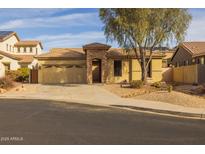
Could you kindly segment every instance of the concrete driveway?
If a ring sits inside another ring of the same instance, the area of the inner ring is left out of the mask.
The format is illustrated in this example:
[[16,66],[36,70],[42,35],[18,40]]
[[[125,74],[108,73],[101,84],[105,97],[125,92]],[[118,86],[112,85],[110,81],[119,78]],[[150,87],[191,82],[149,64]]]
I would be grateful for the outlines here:
[[104,86],[100,84],[92,85],[83,84],[61,85],[51,85],[31,84],[26,84],[25,83],[24,88],[19,87],[18,90],[14,89],[0,96],[14,97],[19,98],[35,98],[42,99],[63,100],[69,100],[82,103],[98,105],[109,105],[111,101],[112,102],[118,102],[122,99],[120,97],[116,95],[111,93],[103,88],[101,87]]

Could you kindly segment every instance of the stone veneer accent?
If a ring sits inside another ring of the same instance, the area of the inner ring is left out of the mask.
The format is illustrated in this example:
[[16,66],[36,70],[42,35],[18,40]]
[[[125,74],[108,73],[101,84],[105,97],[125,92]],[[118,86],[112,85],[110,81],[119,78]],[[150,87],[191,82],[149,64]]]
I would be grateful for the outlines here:
[[103,44],[95,43],[91,43],[93,44],[90,44],[83,46],[83,48],[86,54],[86,58],[87,72],[87,82],[88,84],[92,84],[93,81],[92,76],[92,61],[95,59],[100,59],[101,61],[101,81],[102,83],[106,83],[107,81],[108,71],[107,73],[108,68],[107,61],[107,52],[110,47],[110,46]]

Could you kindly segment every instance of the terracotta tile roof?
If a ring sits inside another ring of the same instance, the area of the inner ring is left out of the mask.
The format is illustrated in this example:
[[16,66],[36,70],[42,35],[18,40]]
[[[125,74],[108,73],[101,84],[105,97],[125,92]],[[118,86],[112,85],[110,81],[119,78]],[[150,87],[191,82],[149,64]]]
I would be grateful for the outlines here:
[[17,55],[20,59],[19,63],[32,63],[33,59],[34,61],[34,56],[30,55]]
[[201,56],[205,55],[205,42],[183,42],[183,43],[178,46],[180,46],[184,48],[194,57]]
[[36,56],[34,56],[38,59],[85,59],[85,53],[82,48],[54,48],[49,51],[51,52],[46,53]]
[[9,31],[0,31],[0,42],[1,42],[9,38],[14,35],[15,35],[18,40],[20,40],[16,33],[17,32]]
[[103,49],[107,49],[107,50],[112,46],[109,45],[95,42],[93,43],[87,44],[83,46],[83,49],[96,49],[94,48]]
[[[34,57],[40,60],[53,59],[85,59],[85,53],[82,48],[54,48],[49,51],[51,52],[45,53]],[[134,52],[128,55],[126,51],[120,48],[110,48],[107,52],[107,56],[111,58],[122,58],[131,57],[135,57],[135,56]],[[160,52],[153,52],[153,57],[162,57],[165,55]],[[149,56],[148,53],[147,51],[147,56]]]
[[7,57],[8,57],[12,59],[19,60],[21,59],[17,56],[3,51],[0,51],[0,54]]
[[16,55],[12,54],[2,51],[0,51],[0,54],[4,56],[8,57],[12,59],[20,61],[18,62],[21,63],[31,63],[33,61],[34,57],[35,56],[29,55]]
[[38,45],[39,43],[42,49],[43,48],[41,42],[36,40],[23,40],[25,41],[20,41],[15,44],[14,46],[19,47],[23,47],[27,46],[34,47]]
[[162,51],[164,52],[160,52],[163,54],[164,54],[163,60],[164,59],[171,59],[175,52],[176,51]]
[[[127,56],[125,57],[130,57],[135,58],[136,56],[134,52],[135,51],[129,51],[128,53],[124,50],[121,48],[112,48],[108,50],[108,56],[112,58],[117,57],[123,57]],[[157,50],[156,50],[154,51],[153,52],[153,57],[164,57],[165,55],[161,52]],[[146,55],[147,56],[149,56],[149,52],[147,50]]]

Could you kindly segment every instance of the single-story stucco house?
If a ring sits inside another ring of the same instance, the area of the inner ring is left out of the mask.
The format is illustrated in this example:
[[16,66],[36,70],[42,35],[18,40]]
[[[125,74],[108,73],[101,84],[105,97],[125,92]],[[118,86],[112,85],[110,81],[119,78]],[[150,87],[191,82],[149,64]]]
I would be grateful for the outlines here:
[[[39,55],[34,57],[38,60],[38,82],[44,84],[74,83],[86,83],[90,84],[95,83],[118,83],[126,80],[128,82],[141,79],[141,69],[140,65],[139,60],[134,54],[128,54],[122,49],[116,48],[112,48],[108,45],[99,43],[93,43],[82,46],[82,48],[54,48],[50,50],[50,52]],[[159,52],[154,52],[152,61],[151,61],[148,72],[149,81],[153,82],[162,80],[162,58],[165,55]],[[147,57],[150,55],[146,55]]]
[[32,68],[33,67],[37,64],[37,60],[34,60],[34,56],[41,54],[43,48],[41,42],[36,40],[20,40],[16,32],[10,31],[0,31],[0,77],[2,77],[5,75],[5,71],[14,70],[24,67]]

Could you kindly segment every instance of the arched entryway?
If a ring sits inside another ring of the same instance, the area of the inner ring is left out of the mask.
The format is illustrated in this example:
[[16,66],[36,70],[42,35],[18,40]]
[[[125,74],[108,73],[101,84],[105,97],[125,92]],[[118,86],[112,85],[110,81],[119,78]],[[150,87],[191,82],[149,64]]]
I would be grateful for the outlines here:
[[95,83],[101,83],[101,69],[102,71],[101,66],[101,59],[93,59],[92,62],[92,82]]

